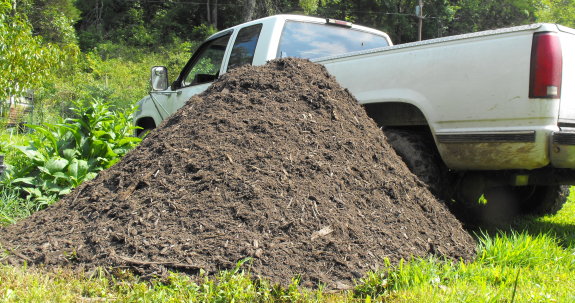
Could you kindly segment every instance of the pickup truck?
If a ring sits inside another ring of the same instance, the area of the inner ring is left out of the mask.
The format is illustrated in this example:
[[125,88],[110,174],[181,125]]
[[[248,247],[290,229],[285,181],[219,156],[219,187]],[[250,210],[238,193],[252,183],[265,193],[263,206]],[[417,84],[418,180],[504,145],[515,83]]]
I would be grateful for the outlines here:
[[[218,76],[235,67],[246,64],[261,65],[272,59],[287,57],[306,58],[325,66],[341,85],[349,90],[384,131],[389,141],[414,173],[438,195],[448,201],[488,201],[487,205],[498,205],[495,212],[510,211],[537,214],[555,213],[566,200],[569,185],[575,183],[575,85],[569,85],[575,78],[575,30],[554,24],[534,24],[447,37],[393,46],[388,35],[380,31],[337,20],[291,15],[277,15],[249,22],[218,32],[209,38],[197,49],[174,82],[169,85],[167,68],[159,66],[152,68],[152,89],[149,95],[138,102],[135,125],[140,127],[138,135],[154,128],[193,96],[205,90]],[[504,187],[507,194],[503,202],[497,202],[493,191],[499,192]]]

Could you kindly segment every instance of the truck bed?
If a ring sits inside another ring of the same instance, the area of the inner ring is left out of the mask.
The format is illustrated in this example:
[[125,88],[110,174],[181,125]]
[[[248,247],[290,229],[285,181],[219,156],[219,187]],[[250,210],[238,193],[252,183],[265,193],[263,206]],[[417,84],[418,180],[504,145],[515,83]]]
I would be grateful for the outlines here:
[[[571,87],[563,85],[562,99],[529,99],[529,81],[532,43],[534,32],[550,31],[559,32],[565,54],[573,53],[572,49],[575,45],[572,30],[548,24],[529,25],[442,38],[317,59],[327,68],[343,86],[348,88],[363,105],[375,107],[380,114],[387,112],[406,112],[397,108],[397,104],[413,106],[425,120],[413,118],[414,124],[427,123],[433,134],[439,151],[445,163],[452,169],[470,170],[534,169],[549,165],[551,161],[549,135],[559,130],[559,121],[575,121],[575,104],[571,99],[575,98]],[[565,56],[563,79],[570,79],[574,76],[570,56]],[[386,125],[386,121],[379,120],[380,124]],[[410,119],[403,117],[403,124]]]

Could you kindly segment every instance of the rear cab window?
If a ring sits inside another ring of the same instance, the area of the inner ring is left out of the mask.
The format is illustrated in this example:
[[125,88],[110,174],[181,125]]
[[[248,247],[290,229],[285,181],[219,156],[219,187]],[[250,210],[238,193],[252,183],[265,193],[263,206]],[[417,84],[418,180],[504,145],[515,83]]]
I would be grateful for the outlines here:
[[378,35],[352,28],[316,23],[287,20],[284,26],[280,40],[276,56],[277,58],[292,57],[311,59],[329,56],[381,47],[389,46],[387,39],[383,36]]
[[259,38],[262,27],[262,24],[256,24],[241,29],[237,35],[231,52],[229,61],[228,66],[228,70],[247,64],[252,66],[255,51]]

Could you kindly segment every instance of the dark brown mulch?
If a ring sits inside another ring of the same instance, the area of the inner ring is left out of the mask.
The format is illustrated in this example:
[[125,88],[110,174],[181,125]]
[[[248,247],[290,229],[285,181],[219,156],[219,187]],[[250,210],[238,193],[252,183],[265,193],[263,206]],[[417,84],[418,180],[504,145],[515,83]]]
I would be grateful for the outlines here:
[[143,274],[164,274],[168,269],[194,273],[202,268],[210,273],[234,267],[238,261],[248,257],[252,258],[249,268],[253,274],[288,284],[293,276],[300,275],[306,286],[324,282],[330,287],[340,287],[381,266],[385,257],[396,263],[400,259],[434,254],[453,259],[472,259],[476,243],[446,208],[410,172],[388,144],[381,131],[347,91],[341,88],[322,66],[298,59],[274,60],[263,67],[241,67],[223,76],[204,93],[194,98],[146,138],[139,147],[131,152],[117,164],[83,185],[54,205],[0,231],[0,243],[14,253],[8,261],[25,260],[32,264],[85,266],[130,267]]

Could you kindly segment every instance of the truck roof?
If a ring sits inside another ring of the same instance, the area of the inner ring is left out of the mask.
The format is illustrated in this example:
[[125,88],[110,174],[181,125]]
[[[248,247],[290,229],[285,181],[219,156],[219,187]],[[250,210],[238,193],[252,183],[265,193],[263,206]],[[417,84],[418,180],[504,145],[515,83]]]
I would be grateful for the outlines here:
[[[235,29],[245,27],[253,24],[264,23],[283,23],[288,20],[304,22],[319,23],[327,23],[327,19],[315,17],[299,15],[283,14],[266,17],[250,21],[228,28],[211,35],[208,39],[212,39]],[[351,28],[362,31],[385,37],[388,41],[391,46],[392,44],[391,40],[386,33],[375,29],[364,26],[349,23],[352,24]]]

